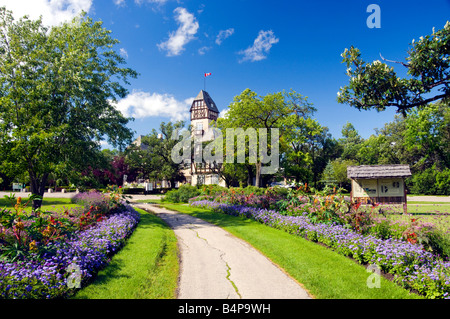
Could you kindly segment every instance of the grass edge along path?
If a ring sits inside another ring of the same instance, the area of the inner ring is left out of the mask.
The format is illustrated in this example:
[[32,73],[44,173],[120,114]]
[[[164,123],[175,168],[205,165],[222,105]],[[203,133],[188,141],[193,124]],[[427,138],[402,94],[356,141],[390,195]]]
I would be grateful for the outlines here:
[[141,215],[141,219],[137,227],[124,246],[111,260],[107,267],[100,271],[93,282],[79,291],[73,298],[78,299],[175,299],[178,281],[179,268],[177,240],[175,234],[165,222],[155,215],[135,207]]
[[197,217],[223,228],[235,236],[246,241],[267,257],[303,286],[315,299],[423,299],[423,297],[404,289],[382,276],[380,278],[380,288],[369,288],[367,282],[371,280],[372,273],[367,271],[364,266],[349,258],[341,255],[324,246],[309,241],[305,239],[265,225],[253,220],[214,212],[208,210],[181,204],[157,203],[162,207]]

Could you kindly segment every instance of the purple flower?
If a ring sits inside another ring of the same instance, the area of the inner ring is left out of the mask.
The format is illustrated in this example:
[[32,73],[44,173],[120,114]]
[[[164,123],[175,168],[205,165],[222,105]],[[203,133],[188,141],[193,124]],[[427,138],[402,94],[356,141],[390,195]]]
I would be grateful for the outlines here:
[[111,215],[106,219],[98,223],[86,230],[74,233],[66,242],[52,242],[47,247],[50,252],[35,260],[12,262],[0,262],[0,298],[5,299],[18,298],[36,298],[40,299],[51,298],[59,298],[69,296],[75,291],[67,286],[67,279],[70,274],[67,269],[72,265],[76,265],[81,275],[81,279],[84,283],[94,276],[98,270],[107,265],[111,252],[119,250],[127,238],[134,230],[140,219],[139,213],[127,205],[124,210]]
[[371,235],[367,236],[356,232],[342,225],[330,224],[311,223],[306,216],[287,216],[271,210],[241,205],[234,205],[221,203],[214,201],[203,200],[190,202],[190,206],[207,208],[219,212],[235,216],[244,216],[255,220],[272,227],[284,230],[290,233],[298,235],[308,239],[326,244],[337,252],[355,259],[362,263],[375,263],[384,271],[394,274],[397,282],[401,282],[408,287],[416,290],[429,297],[447,297],[450,290],[450,261],[445,261],[429,252],[424,250],[422,245],[414,244],[398,239],[380,239]]

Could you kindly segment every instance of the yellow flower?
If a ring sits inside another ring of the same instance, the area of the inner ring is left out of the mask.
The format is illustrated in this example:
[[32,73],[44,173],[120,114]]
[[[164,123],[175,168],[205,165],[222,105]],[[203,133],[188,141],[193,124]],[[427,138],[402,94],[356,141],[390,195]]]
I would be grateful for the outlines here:
[[16,222],[15,226],[17,229],[22,230],[24,229],[24,225],[22,221],[18,220],[20,221]]
[[29,248],[30,249],[28,250],[33,251],[37,250],[37,245],[34,239],[31,243],[30,241]]
[[50,224],[42,233],[43,236],[48,237],[51,235],[51,229]]

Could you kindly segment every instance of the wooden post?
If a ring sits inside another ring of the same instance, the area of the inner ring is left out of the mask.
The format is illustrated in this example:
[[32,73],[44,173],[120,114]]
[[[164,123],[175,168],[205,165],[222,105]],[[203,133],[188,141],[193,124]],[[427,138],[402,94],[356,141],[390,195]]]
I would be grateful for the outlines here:
[[403,210],[404,214],[407,214],[407,195],[406,184],[404,180],[403,180],[404,196]]
[[353,188],[354,182],[353,184],[353,179],[351,179],[351,186],[350,199],[350,203],[353,203]]

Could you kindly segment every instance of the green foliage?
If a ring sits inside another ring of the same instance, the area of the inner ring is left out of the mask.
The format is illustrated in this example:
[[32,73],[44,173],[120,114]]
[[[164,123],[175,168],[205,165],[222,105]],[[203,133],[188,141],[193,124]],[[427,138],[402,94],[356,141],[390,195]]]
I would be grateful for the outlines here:
[[211,196],[215,197],[221,193],[225,193],[229,192],[229,188],[224,187],[219,185],[213,184],[209,184],[211,185],[202,185],[200,189],[200,195],[204,195]]
[[448,168],[441,172],[437,172],[436,175],[436,180],[435,184],[436,190],[436,194],[441,195],[450,195],[450,168]]
[[[112,105],[116,100],[125,96],[127,92],[122,83],[129,84],[127,79],[137,77],[137,72],[120,66],[126,62],[113,48],[119,42],[110,36],[110,31],[103,28],[101,22],[95,22],[84,14],[71,21],[49,28],[43,25],[41,20],[32,21],[25,17],[15,21],[11,13],[3,7],[0,11],[0,91],[0,149],[2,156],[2,169],[12,176],[28,172],[30,177],[31,192],[42,196],[50,173],[59,172],[81,171],[98,158],[99,152],[99,142],[106,137],[111,145],[124,148],[130,141],[133,133],[126,126],[129,121]],[[34,202],[32,206],[39,207],[40,202]]]
[[382,112],[387,107],[396,107],[398,112],[405,114],[408,109],[418,106],[423,106],[431,102],[450,98],[450,61],[448,57],[448,48],[450,41],[450,22],[447,22],[444,28],[424,37],[420,37],[419,41],[412,41],[411,46],[408,52],[407,62],[391,61],[381,58],[386,61],[400,64],[407,68],[407,78],[400,78],[393,68],[378,60],[367,64],[361,57],[360,51],[352,46],[342,53],[343,61],[347,66],[347,74],[350,78],[349,84],[340,89],[337,99],[339,103],[344,103],[361,110],[375,109]]
[[446,236],[442,230],[439,230],[434,228],[426,234],[427,238],[427,242],[426,244],[430,249],[432,251],[435,253],[445,257],[450,257],[450,240],[449,236]]
[[330,161],[325,170],[322,179],[324,182],[331,186],[338,186],[345,189],[350,190],[351,188],[350,181],[347,176],[347,167],[357,165],[357,162],[350,160],[343,160],[341,157],[332,161]]
[[189,184],[183,184],[177,189],[173,189],[168,191],[163,198],[163,201],[177,203],[181,202],[186,203],[190,200],[189,199],[197,196],[200,195],[200,190],[196,187]]
[[415,173],[408,181],[410,188],[411,193],[415,194],[432,195],[436,193],[435,185],[436,178],[436,174],[434,168],[429,168],[423,171]]
[[339,141],[342,146],[343,150],[342,155],[341,153],[341,158],[348,160],[357,160],[357,154],[360,148],[363,141],[362,137],[359,134],[355,128],[351,123],[347,122],[344,126],[341,132],[343,137]]
[[140,146],[132,145],[127,149],[125,163],[133,170],[137,172],[138,177],[153,180],[170,180],[173,188],[176,181],[183,181],[183,176],[181,172],[182,164],[174,162],[171,157],[171,151],[178,142],[177,139],[172,138],[176,132],[184,127],[185,124],[182,120],[175,123],[169,122],[168,123],[162,122],[158,131],[153,129],[151,133],[142,137]]
[[[259,96],[248,88],[239,95],[235,97],[233,101],[229,106],[226,118],[217,119],[217,127],[223,130],[227,128],[242,128],[242,130],[264,128],[267,130],[277,128],[281,139],[286,138],[284,145],[295,145],[297,149],[291,157],[303,161],[303,155],[299,147],[304,140],[305,131],[311,130],[315,129],[311,119],[309,119],[316,109],[307,100],[307,98],[292,90],[289,92],[279,92],[268,94],[264,96]],[[254,153],[254,160],[250,156],[252,149],[246,148],[245,164],[253,165],[256,170],[255,176],[257,187],[261,186],[261,161],[260,154]],[[268,141],[268,150],[272,149],[272,144]]]
[[21,196],[16,199],[14,195],[4,197],[11,202],[14,208],[12,210],[4,208],[0,210],[0,224],[1,228],[0,237],[0,259],[8,261],[13,261],[20,260],[26,257],[31,258],[36,258],[40,255],[49,251],[48,243],[63,238],[77,227],[70,221],[67,211],[64,216],[53,217],[51,212],[45,211],[36,211],[32,214],[25,213],[25,208],[31,201],[35,199],[35,195],[30,195],[26,202],[23,202]]

